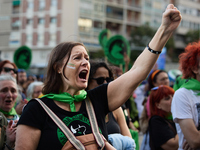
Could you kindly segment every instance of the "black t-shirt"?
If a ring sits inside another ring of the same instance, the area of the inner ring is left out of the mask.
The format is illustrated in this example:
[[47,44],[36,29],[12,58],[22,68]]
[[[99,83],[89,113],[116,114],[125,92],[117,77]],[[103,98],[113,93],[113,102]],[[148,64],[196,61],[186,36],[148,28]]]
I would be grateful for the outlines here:
[[[149,121],[149,127],[150,139],[152,142],[151,141],[152,146],[156,149],[154,150],[162,150],[161,145],[162,145],[168,141],[170,139],[175,137],[176,135],[175,131],[176,133],[175,123],[164,118],[159,116],[152,116]],[[168,123],[172,124],[171,125],[171,127],[170,127]],[[173,127],[173,131],[172,129]]]
[[[66,136],[65,136],[36,100],[31,100],[25,107],[18,123],[19,125],[22,124],[30,126],[37,128],[41,130],[41,135],[37,150],[42,150],[46,149],[51,150],[57,150],[61,149],[66,142],[67,140]],[[70,112],[63,109],[59,107],[55,104],[53,100],[46,98],[41,98],[42,101],[61,119],[68,127],[72,132],[76,136],[87,134],[92,132],[91,127],[89,122],[89,118],[86,110],[85,101],[82,101],[81,107],[79,111],[77,112]],[[109,84],[104,84],[92,90],[86,92],[91,101],[93,105],[95,112],[98,124],[100,131],[104,136],[107,140],[108,136],[105,123],[105,117],[108,112],[109,112],[108,108],[107,93],[107,85]]]

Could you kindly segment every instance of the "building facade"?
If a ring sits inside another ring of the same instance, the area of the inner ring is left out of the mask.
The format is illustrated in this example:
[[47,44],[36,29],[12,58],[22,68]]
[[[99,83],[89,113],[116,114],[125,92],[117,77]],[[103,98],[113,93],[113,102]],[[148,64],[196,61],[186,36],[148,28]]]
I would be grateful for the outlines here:
[[185,46],[182,41],[185,35],[189,29],[200,29],[200,0],[136,0],[59,0],[0,0],[0,43],[1,59],[7,59],[13,61],[13,55],[16,49],[23,45],[25,45],[31,48],[33,54],[31,67],[42,68],[46,66],[49,53],[58,43],[66,41],[74,41],[83,42],[90,51],[95,51],[101,49],[98,38],[100,32],[106,28],[110,30],[112,35],[120,34],[129,39],[133,28],[134,29],[147,22],[149,22],[150,26],[154,28],[158,28],[161,22],[162,14],[169,3],[174,3],[181,11],[183,19],[175,35],[176,47],[181,48]]

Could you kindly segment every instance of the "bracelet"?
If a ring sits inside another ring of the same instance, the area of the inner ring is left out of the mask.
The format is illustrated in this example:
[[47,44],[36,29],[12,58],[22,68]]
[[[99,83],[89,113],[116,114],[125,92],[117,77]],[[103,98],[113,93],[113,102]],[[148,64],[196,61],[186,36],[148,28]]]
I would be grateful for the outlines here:
[[160,51],[156,51],[150,48],[148,44],[147,46],[147,49],[152,53],[156,54],[160,54],[162,52]]

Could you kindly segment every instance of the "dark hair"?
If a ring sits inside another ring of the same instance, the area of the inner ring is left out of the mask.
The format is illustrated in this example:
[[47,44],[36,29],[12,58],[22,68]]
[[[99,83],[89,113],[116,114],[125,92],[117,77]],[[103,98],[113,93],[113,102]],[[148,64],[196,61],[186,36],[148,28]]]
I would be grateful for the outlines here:
[[96,72],[98,68],[103,67],[107,69],[109,73],[109,77],[113,79],[113,74],[109,67],[108,66],[105,62],[90,62],[91,65],[89,78],[88,81],[88,85],[89,85]]
[[158,75],[163,72],[168,73],[166,71],[162,70],[157,70],[153,71],[149,76],[148,79],[148,88],[149,92],[154,86],[155,88],[154,83],[156,83]]
[[17,69],[17,66],[15,64],[8,60],[3,60],[5,61],[1,61],[0,64],[0,74],[2,72],[3,66],[7,63],[11,64],[14,68],[15,69]]
[[64,86],[61,76],[58,72],[58,69],[63,65],[64,61],[64,58],[65,60],[67,56],[68,58],[67,63],[71,54],[71,52],[74,47],[79,45],[85,47],[82,43],[74,42],[64,42],[59,44],[52,50],[52,51],[49,58],[47,69],[47,75],[44,83],[43,92],[44,95],[50,93],[54,93],[58,94],[60,90],[61,91],[62,91]]
[[163,98],[174,94],[174,92],[173,88],[170,87],[165,85],[162,85],[158,87],[159,88],[155,90],[151,90],[150,97],[150,116],[158,115],[159,116],[163,117],[167,117],[168,113],[162,110],[157,108],[156,103],[159,103]]
[[183,76],[183,78],[187,79],[188,78],[193,77],[191,78],[196,78],[196,74],[193,71],[193,69],[195,69],[199,67],[200,67],[199,65],[200,57],[200,41],[196,42],[190,43],[186,46],[185,51],[186,52],[181,53],[179,56],[180,69],[181,69]]

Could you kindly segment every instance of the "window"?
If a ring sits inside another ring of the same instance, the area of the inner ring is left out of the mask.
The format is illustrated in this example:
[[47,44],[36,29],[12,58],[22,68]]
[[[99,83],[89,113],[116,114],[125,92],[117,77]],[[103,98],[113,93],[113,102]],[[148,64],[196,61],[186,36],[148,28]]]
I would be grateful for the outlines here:
[[39,3],[39,10],[41,11],[45,9],[45,1],[44,0],[40,0]]
[[30,1],[28,3],[28,7],[29,9],[33,9],[34,4],[32,3],[34,2]]
[[57,0],[51,0],[51,6],[57,6]]
[[80,18],[78,21],[79,29],[80,31],[85,32],[89,32],[92,27],[92,20],[88,19],[86,19]]
[[94,4],[94,10],[97,12],[104,12],[103,5],[101,4]]
[[33,24],[33,20],[31,19],[27,19],[27,25],[32,25]]
[[14,30],[18,30],[21,24],[20,20],[18,19],[20,18],[13,18],[12,23],[12,29]]
[[56,41],[56,33],[51,33],[50,37],[50,41]]
[[38,24],[44,24],[45,21],[44,18],[39,18],[38,20]]
[[26,36],[27,42],[30,42],[28,43],[32,42],[32,34],[27,34],[27,38]]
[[41,42],[41,44],[44,40],[44,35],[42,34],[38,34],[38,42]]
[[56,24],[57,22],[57,18],[55,17],[51,17],[50,20],[51,25],[52,24]]

